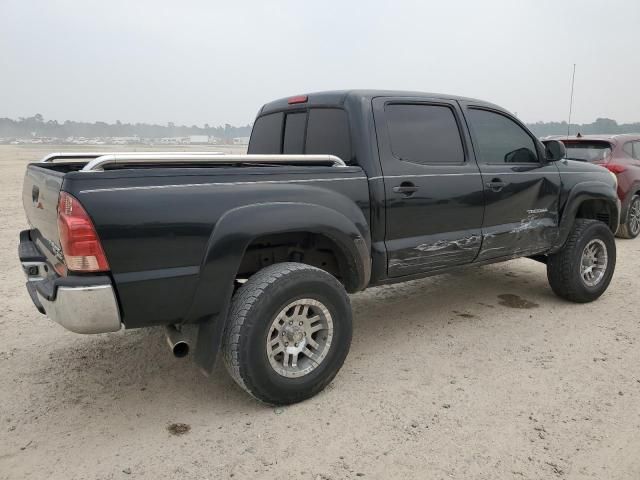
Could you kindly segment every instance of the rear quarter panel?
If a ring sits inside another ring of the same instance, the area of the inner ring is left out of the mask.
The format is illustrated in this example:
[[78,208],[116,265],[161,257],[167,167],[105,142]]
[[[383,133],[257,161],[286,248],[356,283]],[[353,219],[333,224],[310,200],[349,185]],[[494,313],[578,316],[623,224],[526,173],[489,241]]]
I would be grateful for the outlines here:
[[[127,328],[185,322],[201,278],[200,272],[209,241],[219,219],[227,212],[242,206],[276,202],[300,202],[318,205],[337,211],[359,223],[368,239],[369,195],[366,177],[359,167],[337,168],[327,167],[239,167],[233,168],[147,169],[68,174],[63,189],[77,197],[92,218],[102,241],[111,269],[122,311],[123,321]],[[227,291],[235,278],[226,276],[214,279],[214,284],[206,286],[213,297]]]

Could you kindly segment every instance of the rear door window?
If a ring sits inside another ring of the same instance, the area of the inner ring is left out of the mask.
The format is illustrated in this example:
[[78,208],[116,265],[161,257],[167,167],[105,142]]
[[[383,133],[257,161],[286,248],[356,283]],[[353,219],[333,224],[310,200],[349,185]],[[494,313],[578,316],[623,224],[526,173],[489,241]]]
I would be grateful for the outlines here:
[[431,164],[459,164],[464,162],[464,151],[459,129],[453,111],[448,106],[419,104],[387,104],[385,108],[385,115],[388,127],[392,152],[394,156],[400,160],[424,165]]

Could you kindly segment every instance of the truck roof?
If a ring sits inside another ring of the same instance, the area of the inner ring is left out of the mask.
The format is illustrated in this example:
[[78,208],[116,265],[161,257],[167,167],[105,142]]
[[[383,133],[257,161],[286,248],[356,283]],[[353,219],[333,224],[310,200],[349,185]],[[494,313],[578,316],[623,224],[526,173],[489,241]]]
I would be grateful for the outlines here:
[[[477,99],[447,94],[434,93],[410,91],[354,89],[355,90],[342,90],[326,91],[301,94],[298,96],[305,96],[309,99],[304,103],[308,106],[331,105],[343,105],[348,99],[359,100],[370,100],[376,97],[412,97],[428,99],[455,100],[472,102],[476,104],[488,106],[500,110],[504,110],[501,106]],[[288,102],[291,97],[285,97],[269,102],[262,107],[258,115],[290,108],[300,107],[300,103],[291,105]]]

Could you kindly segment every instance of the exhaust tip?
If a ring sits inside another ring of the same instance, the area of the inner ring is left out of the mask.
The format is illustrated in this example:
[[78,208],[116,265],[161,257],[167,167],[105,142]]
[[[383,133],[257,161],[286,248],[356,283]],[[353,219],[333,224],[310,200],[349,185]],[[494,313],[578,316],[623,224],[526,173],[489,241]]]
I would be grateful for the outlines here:
[[182,358],[188,355],[189,351],[189,344],[184,341],[180,341],[174,344],[172,349],[173,353],[176,358]]
[[165,332],[168,345],[173,354],[177,358],[182,358],[188,355],[190,348],[189,339],[182,331],[178,330],[175,326],[171,325],[166,328]]

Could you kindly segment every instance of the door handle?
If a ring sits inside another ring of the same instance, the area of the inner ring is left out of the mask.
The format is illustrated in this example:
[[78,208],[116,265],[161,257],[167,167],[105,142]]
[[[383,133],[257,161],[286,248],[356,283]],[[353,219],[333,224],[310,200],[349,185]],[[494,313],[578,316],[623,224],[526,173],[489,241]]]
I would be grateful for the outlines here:
[[506,184],[507,183],[503,182],[500,178],[495,178],[485,184],[490,189],[495,192],[498,192],[502,190]]
[[393,192],[402,194],[406,196],[410,196],[418,190],[417,186],[411,182],[403,182],[398,186],[393,187]]

